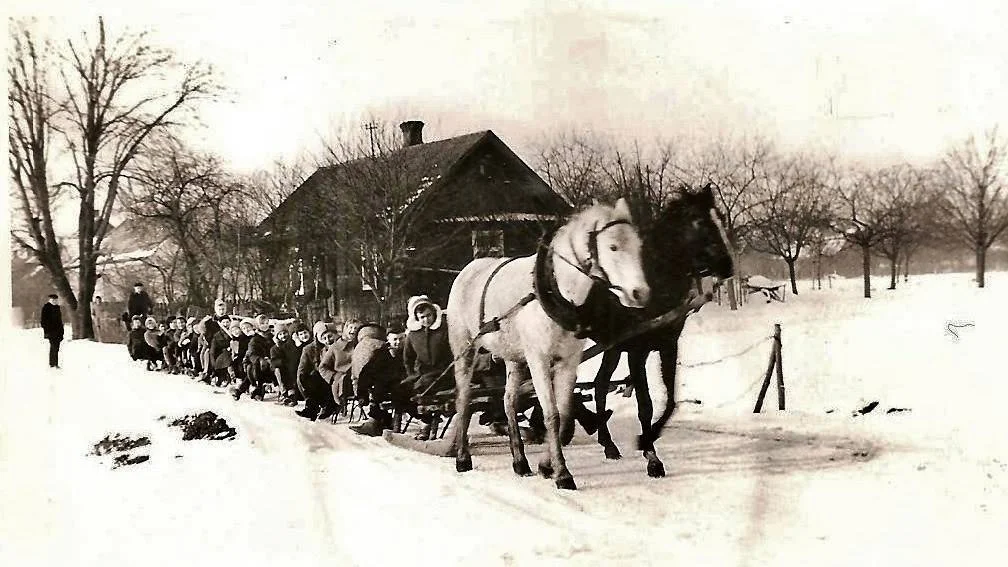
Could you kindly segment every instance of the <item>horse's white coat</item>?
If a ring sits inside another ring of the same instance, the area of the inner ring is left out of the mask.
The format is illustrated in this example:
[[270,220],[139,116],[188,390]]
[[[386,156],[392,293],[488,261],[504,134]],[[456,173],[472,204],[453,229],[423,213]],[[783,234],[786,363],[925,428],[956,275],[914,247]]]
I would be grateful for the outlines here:
[[[509,420],[512,453],[517,473],[528,468],[517,427],[515,412],[518,385],[527,372],[531,374],[536,393],[543,410],[547,431],[548,456],[539,466],[555,472],[558,486],[568,481],[573,488],[573,480],[567,470],[560,447],[560,426],[569,427],[573,390],[583,342],[551,320],[538,301],[533,301],[500,322],[500,329],[476,339],[480,325],[480,303],[486,285],[485,320],[502,315],[533,290],[534,255],[512,261],[501,269],[487,285],[491,274],[503,259],[477,259],[465,267],[453,283],[448,302],[450,343],[456,358],[457,409],[460,413],[457,442],[457,461],[460,467],[471,458],[468,451],[469,397],[472,355],[479,345],[505,360],[508,368],[505,402]],[[576,215],[556,233],[551,243],[553,253],[570,261],[554,261],[554,278],[563,297],[577,305],[583,304],[592,286],[592,279],[573,266],[585,264],[590,255],[589,234],[615,220],[632,220],[625,202],[621,199],[614,207],[596,205]],[[608,274],[611,284],[627,291],[626,296],[648,298],[649,291],[641,266],[640,239],[633,224],[616,224],[597,235],[599,266],[590,266],[591,273]]]

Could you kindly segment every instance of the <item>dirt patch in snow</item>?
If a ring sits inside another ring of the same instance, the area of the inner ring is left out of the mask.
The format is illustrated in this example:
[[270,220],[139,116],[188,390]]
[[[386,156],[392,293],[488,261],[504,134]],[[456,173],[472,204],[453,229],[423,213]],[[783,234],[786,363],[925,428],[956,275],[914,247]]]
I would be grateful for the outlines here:
[[151,443],[149,438],[145,436],[133,437],[117,433],[106,436],[92,447],[92,451],[88,454],[99,457],[114,455],[111,465],[113,469],[123,466],[138,464],[149,460],[149,454],[131,454],[135,450],[142,447],[148,447]]
[[189,415],[170,421],[169,426],[181,428],[183,432],[183,441],[198,439],[219,440],[234,439],[237,435],[237,431],[227,423],[225,419],[210,411],[206,411],[198,414]]

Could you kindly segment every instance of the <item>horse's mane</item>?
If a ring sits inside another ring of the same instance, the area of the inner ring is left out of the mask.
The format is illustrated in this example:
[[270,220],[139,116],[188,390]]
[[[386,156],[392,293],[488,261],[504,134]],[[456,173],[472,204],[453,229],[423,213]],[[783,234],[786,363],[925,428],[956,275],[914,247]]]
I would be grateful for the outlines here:
[[586,232],[611,221],[623,220],[631,222],[633,219],[629,213],[625,213],[608,204],[602,203],[595,203],[572,215],[565,226],[570,230],[585,228]]

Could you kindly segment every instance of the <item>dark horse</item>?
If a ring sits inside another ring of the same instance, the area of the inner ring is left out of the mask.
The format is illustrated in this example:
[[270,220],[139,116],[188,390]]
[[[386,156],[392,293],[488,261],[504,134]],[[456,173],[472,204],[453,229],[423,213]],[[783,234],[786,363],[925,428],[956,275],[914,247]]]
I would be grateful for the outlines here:
[[[734,276],[734,266],[731,249],[723,228],[722,215],[715,204],[709,184],[697,192],[684,191],[681,197],[665,206],[650,223],[645,219],[639,218],[643,240],[642,263],[653,295],[646,309],[626,309],[602,290],[593,290],[581,316],[590,326],[589,336],[598,343],[607,343],[639,321],[662,315],[688,302],[695,279],[710,276],[721,280]],[[630,378],[638,402],[638,415],[642,430],[638,445],[647,461],[648,476],[664,477],[664,465],[658,457],[654,445],[675,409],[675,386],[679,339],[685,323],[684,317],[678,323],[636,336],[607,350],[595,379],[595,397],[598,415],[603,417],[611,379],[623,351],[627,353]],[[645,360],[652,350],[660,354],[662,380],[667,390],[667,404],[656,422],[652,423],[653,407],[645,370]],[[598,439],[608,459],[621,459],[620,451],[613,441],[605,419],[599,419]]]

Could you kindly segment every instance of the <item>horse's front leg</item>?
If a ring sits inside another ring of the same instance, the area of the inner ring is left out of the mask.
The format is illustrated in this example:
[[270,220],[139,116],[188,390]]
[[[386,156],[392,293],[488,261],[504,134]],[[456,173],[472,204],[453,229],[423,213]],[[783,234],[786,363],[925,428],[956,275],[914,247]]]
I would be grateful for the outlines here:
[[660,355],[662,381],[666,389],[667,397],[665,409],[652,426],[651,437],[652,441],[656,441],[661,436],[663,428],[674,413],[677,407],[676,396],[676,378],[678,350],[677,341],[673,341],[671,345],[659,351]]
[[630,351],[628,355],[628,364],[631,378],[636,396],[638,408],[638,416],[642,432],[638,440],[638,447],[647,461],[647,470],[650,477],[663,477],[665,473],[663,464],[657,455],[653,443],[651,423],[653,415],[653,405],[649,390],[646,372],[646,361],[647,351]]
[[621,354],[618,350],[611,349],[604,353],[601,365],[594,381],[594,393],[599,424],[597,442],[604,448],[604,452],[607,459],[615,460],[621,458],[621,453],[612,439],[608,426],[608,422],[605,418],[606,404],[611,377],[618,365]]
[[470,348],[455,360],[454,373],[456,385],[456,417],[458,421],[456,428],[456,471],[463,472],[472,470],[472,460],[469,448],[468,430],[472,415],[471,404],[471,387],[473,352]]
[[[556,357],[547,360],[540,357],[529,361],[529,367],[538,399],[543,410],[544,422],[546,433],[546,443],[548,450],[539,464],[539,473],[546,478],[554,477],[557,487],[563,489],[576,489],[576,485],[572,476],[566,466],[560,441],[560,418],[554,386],[555,374],[562,374],[560,362]],[[573,380],[569,377],[563,377],[563,382],[568,382],[573,390]],[[567,412],[570,413],[568,400]]]
[[532,472],[525,454],[517,419],[518,409],[519,388],[528,373],[528,367],[520,363],[508,361],[506,362],[507,374],[504,397],[504,406],[508,424],[509,443],[513,460],[513,471],[520,476],[532,476]]

